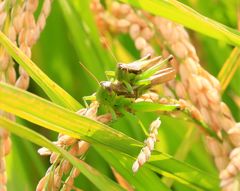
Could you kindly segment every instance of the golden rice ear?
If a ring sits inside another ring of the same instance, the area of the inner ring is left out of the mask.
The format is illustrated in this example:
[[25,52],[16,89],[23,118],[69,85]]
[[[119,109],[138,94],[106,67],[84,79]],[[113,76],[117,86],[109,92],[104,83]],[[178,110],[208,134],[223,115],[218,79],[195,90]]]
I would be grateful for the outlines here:
[[[164,57],[168,56],[170,51],[176,58],[170,63],[178,72],[180,80],[176,83],[168,83],[168,86],[165,86],[165,95],[169,95],[174,96],[168,87],[176,91],[176,96],[184,99],[189,98],[192,103],[196,106],[199,111],[194,110],[190,111],[193,118],[198,119],[202,116],[204,121],[216,132],[223,130],[231,134],[226,135],[233,138],[230,139],[232,143],[238,145],[237,134],[236,129],[229,132],[227,131],[234,127],[235,122],[231,114],[230,110],[226,107],[223,108],[219,93],[220,89],[219,81],[213,76],[207,73],[201,66],[195,48],[191,42],[188,34],[184,27],[166,19],[158,16],[145,16],[145,18],[141,17],[141,14],[146,14],[140,10],[136,13],[133,9],[128,7],[128,11],[121,11],[122,4],[118,3],[117,4],[114,9],[110,9],[110,12],[115,22],[109,22],[103,19],[103,21],[110,25],[108,27],[111,31],[111,28],[116,30],[113,32],[122,32],[123,30],[130,35],[135,44],[135,46],[142,56],[151,52],[153,55],[155,51],[151,43],[152,38],[156,36],[160,37],[158,43],[162,49],[162,53]],[[171,75],[164,76],[164,73],[159,73],[153,77],[153,84],[160,83],[171,79]],[[228,153],[224,153],[223,157],[214,157],[216,166],[225,166],[227,160],[221,160],[224,158],[228,159]],[[129,20],[128,27],[122,26],[116,26],[117,21],[121,19]],[[222,179],[222,180],[226,186],[226,182],[231,184],[225,188],[225,185],[223,191],[232,190],[233,182],[228,179]],[[146,20],[154,26],[154,30],[149,25]],[[173,78],[175,72],[172,70],[172,76]],[[137,101],[143,100],[141,97]],[[221,147],[224,147],[222,143]]]
[[151,77],[150,76],[151,84],[152,86],[158,84],[164,83],[174,79],[176,76],[176,70],[173,68],[165,68],[167,69],[163,69],[163,70],[158,72],[158,73]]
[[158,133],[158,128],[160,127],[161,123],[161,121],[159,117],[151,123],[149,127],[149,136],[147,138],[144,142],[144,146],[140,152],[137,158],[133,164],[132,166],[132,170],[135,174],[137,172],[142,165],[146,162],[147,162],[151,155],[151,151],[153,151],[155,142],[156,142]]
[[[62,177],[67,176],[66,181],[65,179],[64,183],[65,184],[60,188],[65,189],[64,185],[65,185],[71,186],[69,188],[73,185],[74,180],[79,174],[80,173],[78,169],[76,169],[71,165],[69,161],[65,160],[64,158],[60,158],[58,154],[57,153],[53,153],[47,149],[45,148],[41,148],[38,152],[43,155],[51,155],[50,158],[50,162],[52,165],[46,173],[45,175],[39,182],[36,190],[42,191],[45,186],[51,186],[51,190],[59,190],[62,182],[63,182],[64,178]],[[59,134],[58,139],[58,140],[54,142],[54,144],[62,148],[67,149],[69,153],[77,158],[82,157],[86,153],[89,148],[89,143],[63,134]],[[78,111],[77,114],[96,120],[97,118],[97,113],[99,105],[99,103],[95,101],[93,102],[92,102],[88,108],[85,108]],[[104,121],[112,119],[108,118]],[[79,160],[81,159],[76,159]]]
[[[35,12],[38,8],[38,0],[20,1],[16,1],[15,0],[13,4],[6,0],[0,1],[0,23],[1,31],[7,36],[9,40],[19,48],[26,56],[30,58],[32,53],[31,48],[37,41],[46,23],[46,20],[50,12],[51,8],[51,0],[46,0],[42,1],[40,10],[37,18],[34,18]],[[30,78],[27,72],[20,66],[18,66],[18,72],[16,72],[15,62],[7,52],[4,47],[0,47],[0,66],[1,70],[0,81],[6,83],[7,83],[25,90],[28,88],[29,84]],[[1,128],[0,133],[0,190],[7,190],[7,178],[5,164],[5,156],[7,156],[11,150],[11,142],[10,135],[7,130]],[[0,116],[4,116],[10,120],[15,122],[15,117],[12,115],[6,115],[2,112],[0,112]],[[43,153],[43,151],[39,150]]]

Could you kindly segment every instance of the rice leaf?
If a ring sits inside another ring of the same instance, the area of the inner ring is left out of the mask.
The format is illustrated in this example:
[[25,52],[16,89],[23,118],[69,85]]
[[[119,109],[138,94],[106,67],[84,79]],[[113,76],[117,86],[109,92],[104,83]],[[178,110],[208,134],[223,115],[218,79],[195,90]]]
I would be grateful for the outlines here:
[[[143,145],[144,144],[128,136],[105,125],[82,116],[80,116],[73,112],[36,96],[32,94],[0,82],[0,108],[6,111],[14,114],[29,121],[49,129],[69,135],[89,142],[94,145],[100,145],[113,150],[124,153],[135,159]],[[199,189],[218,190],[218,178],[213,176],[208,173],[191,166],[186,163],[177,160],[168,155],[158,151],[154,151],[150,160],[149,167],[153,170],[165,176],[173,178],[189,186]]]
[[78,169],[91,181],[101,190],[106,190],[123,191],[124,189],[107,177],[99,172],[95,169],[83,161],[77,159],[65,150],[53,144],[53,143],[43,136],[24,126],[0,116],[0,126],[5,128],[11,132],[38,145],[44,147],[45,147],[54,152],[61,154],[61,156],[68,160],[72,165]]
[[174,21],[186,27],[211,37],[225,42],[232,45],[239,46],[240,44],[240,33],[236,30],[226,26],[213,20],[202,15],[196,11],[182,3],[178,1],[174,0],[167,0],[169,1],[161,0],[120,0],[121,2],[128,3],[135,7],[140,8],[155,15],[158,15]]
[[13,43],[9,40],[5,34],[0,31],[0,42],[6,49],[11,56],[22,66],[33,79],[45,92],[52,100],[60,105],[70,108],[74,110],[78,110],[81,106],[77,101],[64,90],[53,81],[39,68],[37,66],[33,61],[29,58]]

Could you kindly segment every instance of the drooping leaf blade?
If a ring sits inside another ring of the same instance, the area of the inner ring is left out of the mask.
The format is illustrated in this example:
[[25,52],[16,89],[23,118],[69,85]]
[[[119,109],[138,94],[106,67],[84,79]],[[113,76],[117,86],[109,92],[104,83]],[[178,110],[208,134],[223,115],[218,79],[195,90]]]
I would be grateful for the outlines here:
[[[100,145],[128,155],[131,157],[136,158],[140,150],[143,146],[143,143],[135,140],[128,136],[105,125],[82,116],[77,115],[73,112],[59,106],[29,93],[10,86],[0,82],[0,109],[2,109],[46,128],[72,136],[89,142],[94,145]],[[154,151],[149,163],[149,167],[155,171],[166,176],[173,178],[181,182],[198,189],[205,189],[218,190],[218,178],[211,175],[183,162],[174,159],[168,155],[158,151]]]
[[158,15],[174,21],[200,33],[225,42],[232,45],[239,46],[240,44],[240,33],[236,30],[226,26],[213,20],[202,15],[191,8],[180,2],[175,0],[167,0],[169,1],[161,0],[120,0],[121,2],[128,3],[135,7],[140,8],[155,15]]
[[79,170],[92,182],[101,190],[106,191],[104,190],[124,191],[124,189],[104,175],[99,172],[93,168],[83,161],[76,158],[69,153],[65,150],[53,144],[53,143],[43,136],[24,126],[16,123],[16,122],[11,121],[1,116],[0,117],[0,126],[19,136],[32,142],[40,146],[45,147],[54,152],[61,154],[61,156],[68,160],[71,164]]
[[131,168],[132,170],[132,166],[133,160],[129,160],[128,156],[127,155],[123,155],[115,152],[112,152],[109,150],[104,149],[100,147],[96,147],[96,149],[101,156],[119,173],[131,184],[134,185],[135,189],[140,191],[149,190],[158,190],[158,189],[162,191],[168,191],[172,190],[162,183],[161,179],[156,174],[152,172],[147,168],[144,167],[140,169],[138,173],[137,174],[133,174]]
[[0,42],[6,49],[11,56],[23,67],[32,78],[45,92],[52,100],[58,104],[74,110],[78,110],[81,106],[77,101],[64,90],[53,81],[43,72],[42,72],[40,68],[38,68],[36,64],[30,59],[14,44],[9,40],[5,34],[0,31]]
[[221,86],[221,91],[224,92],[231,81],[235,73],[240,65],[240,49],[236,47],[236,49],[235,47],[226,61],[221,69],[221,70],[218,75],[218,78],[220,82]]

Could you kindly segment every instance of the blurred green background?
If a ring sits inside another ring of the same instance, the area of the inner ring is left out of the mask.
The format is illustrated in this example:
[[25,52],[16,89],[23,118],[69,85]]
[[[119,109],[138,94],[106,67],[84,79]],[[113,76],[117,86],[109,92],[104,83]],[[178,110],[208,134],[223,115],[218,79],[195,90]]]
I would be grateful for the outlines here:
[[[32,59],[47,75],[79,101],[83,103],[81,98],[96,91],[97,85],[94,81],[79,64],[81,61],[100,81],[105,79],[104,71],[114,69],[116,63],[108,50],[102,48],[98,40],[96,27],[94,24],[92,16],[88,6],[89,1],[79,1],[69,0],[69,4],[67,1],[53,1],[52,10],[40,39],[33,48],[33,54]],[[37,154],[38,147],[24,140],[12,135],[13,144],[11,154],[7,157],[8,173],[8,187],[10,191],[15,190],[23,190],[27,191],[34,190],[39,180],[45,173],[49,165],[49,161],[48,157],[42,157]],[[189,31],[192,41],[196,48],[201,61],[202,66],[215,76],[217,76],[221,68],[233,49],[233,47],[224,43],[195,32]],[[227,1],[221,0],[191,0],[187,1],[180,1],[193,8],[200,13],[233,28],[237,28],[237,1],[231,0]],[[167,153],[174,155],[178,149],[179,146],[186,137],[187,132],[191,131],[195,128],[194,124],[178,119],[162,116],[162,125],[160,129],[159,137],[158,148]],[[203,138],[197,131],[195,136],[189,139],[192,146],[187,155],[185,161],[199,168],[217,175],[217,173],[214,163],[204,147]],[[240,120],[240,112],[239,107],[233,99],[233,96],[240,98],[240,90],[239,86],[240,80],[240,71],[239,67],[225,93],[224,91],[223,99],[229,106],[236,120]],[[127,116],[110,125],[142,142],[144,139],[144,135],[141,129],[136,123],[135,117]],[[92,147],[86,156],[86,161],[103,173],[114,179],[114,177],[108,164]],[[136,59],[138,55],[132,48],[132,43],[122,43],[125,40],[131,41],[125,34],[113,37],[119,40],[127,51],[132,55],[132,59]],[[84,177],[81,174],[75,184],[84,190],[97,190],[97,188]],[[24,121],[20,121],[33,129],[45,135],[52,140],[56,140],[57,134]],[[43,91],[31,80],[29,91],[42,97],[47,98]],[[153,113],[148,115],[139,113],[145,125],[149,124],[156,116]],[[186,191],[193,190],[179,183],[175,182],[172,190]],[[129,58],[125,58],[122,55],[116,58],[120,61],[129,61]],[[67,11],[71,9],[71,14]]]

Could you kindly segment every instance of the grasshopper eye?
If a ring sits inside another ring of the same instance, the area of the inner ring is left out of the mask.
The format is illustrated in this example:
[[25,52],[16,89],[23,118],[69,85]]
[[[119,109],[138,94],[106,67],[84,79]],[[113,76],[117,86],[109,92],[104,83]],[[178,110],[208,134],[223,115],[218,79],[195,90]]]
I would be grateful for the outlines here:
[[111,92],[113,89],[113,85],[111,81],[104,81],[100,82],[101,87],[109,92]]
[[105,88],[110,88],[112,83],[109,81],[103,81],[99,83],[101,84],[100,85]]

